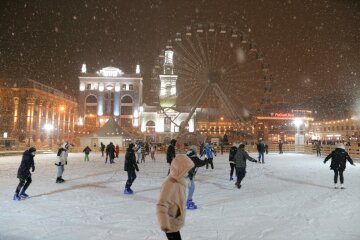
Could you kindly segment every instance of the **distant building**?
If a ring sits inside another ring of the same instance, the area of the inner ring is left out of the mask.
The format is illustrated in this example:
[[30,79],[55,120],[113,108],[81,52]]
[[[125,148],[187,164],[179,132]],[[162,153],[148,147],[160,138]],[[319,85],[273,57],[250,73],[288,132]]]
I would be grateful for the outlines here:
[[143,88],[143,84],[139,66],[136,67],[136,73],[130,74],[125,74],[121,69],[113,67],[106,67],[93,74],[87,73],[86,70],[86,65],[82,65],[82,73],[79,77],[80,84],[79,105],[79,125],[83,125],[83,128],[87,131],[93,131],[104,125],[110,117],[114,117],[117,123],[122,127],[130,128],[139,126],[139,109],[142,104]]
[[0,81],[0,114],[1,118],[0,125],[0,130],[1,134],[0,138],[6,136],[6,138],[18,140],[17,141],[33,145],[52,145],[52,143],[60,143],[64,141],[73,141],[75,132],[75,123],[77,116],[77,103],[76,98],[65,94],[53,88],[30,79],[24,79],[2,78]]

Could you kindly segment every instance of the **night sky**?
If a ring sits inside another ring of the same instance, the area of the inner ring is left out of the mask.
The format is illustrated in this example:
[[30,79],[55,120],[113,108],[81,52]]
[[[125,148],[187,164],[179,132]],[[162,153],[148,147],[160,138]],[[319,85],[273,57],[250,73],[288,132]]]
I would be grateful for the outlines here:
[[49,0],[27,1],[1,0],[0,5],[0,74],[4,76],[25,76],[60,89],[76,96],[78,89],[78,78],[82,63],[86,63],[90,73],[111,65],[129,73],[134,72],[136,63],[140,63],[144,76],[144,85],[149,84],[149,73],[160,50],[165,46],[167,39],[175,33],[184,30],[187,24],[216,22],[236,26],[250,35],[265,54],[273,76],[273,102],[285,101],[311,107],[315,110],[321,111],[325,102],[327,107],[353,104],[357,101],[356,96],[360,96],[359,86],[360,80],[360,1],[350,0],[222,0],[121,0],[116,1],[98,0]]

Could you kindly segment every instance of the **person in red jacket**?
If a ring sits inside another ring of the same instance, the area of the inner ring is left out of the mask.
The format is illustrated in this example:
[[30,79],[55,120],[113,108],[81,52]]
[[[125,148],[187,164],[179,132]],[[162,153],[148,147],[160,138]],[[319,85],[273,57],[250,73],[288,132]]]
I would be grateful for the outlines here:
[[115,149],[115,154],[116,158],[118,158],[119,152],[120,151],[119,146],[117,143]]

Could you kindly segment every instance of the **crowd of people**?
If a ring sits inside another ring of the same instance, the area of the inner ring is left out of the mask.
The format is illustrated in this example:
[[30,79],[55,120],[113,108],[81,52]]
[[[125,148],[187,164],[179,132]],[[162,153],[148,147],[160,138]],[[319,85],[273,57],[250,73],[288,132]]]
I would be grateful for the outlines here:
[[[166,160],[169,165],[168,175],[161,187],[159,200],[156,205],[158,220],[162,231],[164,231],[168,239],[181,239],[180,229],[184,224],[185,219],[183,214],[186,209],[193,210],[198,208],[193,199],[195,188],[195,178],[198,168],[203,167],[214,169],[214,157],[217,156],[214,148],[210,142],[202,144],[200,144],[200,153],[197,152],[198,147],[194,145],[190,146],[186,154],[177,154],[176,149],[177,140],[172,139],[167,149],[166,156]],[[234,172],[236,176],[235,186],[239,189],[246,174],[247,160],[256,163],[265,163],[265,158],[264,153],[268,153],[267,145],[259,138],[257,145],[258,159],[251,157],[245,149],[245,143],[235,143],[229,148],[230,181],[234,180]],[[152,161],[155,161],[156,144],[137,142],[136,144],[130,143],[126,149],[124,165],[124,169],[127,173],[127,180],[125,183],[124,194],[135,194],[131,188],[137,176],[136,174],[139,170],[139,163],[145,163],[145,156],[150,154]],[[30,147],[23,154],[21,163],[18,170],[17,176],[19,183],[16,188],[13,200],[20,200],[30,197],[26,192],[32,181],[31,172],[35,172],[35,163],[34,158],[37,151],[35,147]],[[324,158],[324,164],[331,159],[330,169],[334,171],[334,187],[338,188],[338,178],[340,178],[340,188],[344,188],[344,173],[347,160],[351,165],[355,165],[348,153],[346,152],[344,144],[338,144],[335,149],[328,155]],[[65,142],[58,148],[55,164],[57,170],[55,183],[62,183],[66,181],[62,178],[68,159],[68,154],[71,144]],[[110,164],[114,163],[114,159],[119,156],[119,146],[115,145],[111,142],[106,146],[101,142],[100,146],[101,156],[104,157],[105,150],[105,164],[109,158]],[[85,155],[84,160],[86,162],[90,160],[89,155],[92,150],[89,146],[86,146],[83,151]],[[321,156],[320,148],[316,144],[317,156]],[[186,196],[186,187],[189,193]],[[282,150],[279,145],[280,154]]]

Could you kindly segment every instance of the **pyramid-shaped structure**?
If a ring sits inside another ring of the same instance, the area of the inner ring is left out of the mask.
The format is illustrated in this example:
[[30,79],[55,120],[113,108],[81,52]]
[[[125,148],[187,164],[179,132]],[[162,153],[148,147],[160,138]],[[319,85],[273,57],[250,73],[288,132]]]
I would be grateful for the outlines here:
[[110,117],[108,121],[99,129],[95,132],[94,131],[94,136],[99,137],[112,137],[119,136],[127,138],[134,138],[134,136],[132,134],[125,130],[121,127],[119,125],[115,120],[113,117]]

